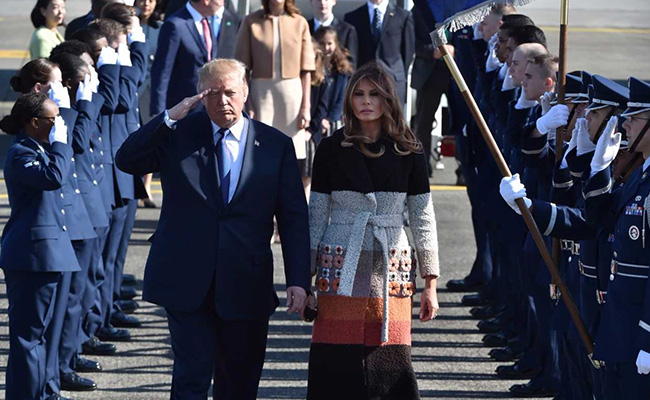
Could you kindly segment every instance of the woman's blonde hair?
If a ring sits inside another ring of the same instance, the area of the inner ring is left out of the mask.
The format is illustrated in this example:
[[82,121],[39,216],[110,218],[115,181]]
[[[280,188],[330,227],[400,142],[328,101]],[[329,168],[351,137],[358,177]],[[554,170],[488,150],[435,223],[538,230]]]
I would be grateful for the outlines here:
[[383,146],[378,153],[371,152],[366,145],[373,141],[361,133],[360,123],[352,108],[352,97],[357,87],[362,80],[367,80],[378,92],[382,102],[383,114],[381,118],[381,135],[390,139],[393,143],[395,153],[399,155],[407,155],[413,153],[423,153],[422,144],[415,136],[404,120],[401,103],[397,95],[393,81],[384,68],[375,62],[370,62],[357,70],[350,79],[345,94],[343,110],[344,128],[344,138],[340,146],[351,147],[357,144],[361,152],[367,157],[376,158],[384,154],[385,150]]

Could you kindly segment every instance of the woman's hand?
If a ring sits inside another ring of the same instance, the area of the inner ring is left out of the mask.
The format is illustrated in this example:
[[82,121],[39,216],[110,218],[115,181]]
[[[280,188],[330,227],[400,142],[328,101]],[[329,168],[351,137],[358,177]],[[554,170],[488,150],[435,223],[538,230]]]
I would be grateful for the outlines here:
[[420,304],[420,319],[422,322],[426,322],[436,318],[439,309],[439,305],[437,295],[437,288],[436,290],[437,279],[431,276],[425,277],[426,282],[425,287],[421,295]]
[[325,118],[323,118],[321,122],[321,133],[323,136],[327,135],[328,132],[331,127],[331,124],[329,120]]
[[298,124],[297,128],[300,130],[301,129],[305,129],[310,126],[309,125],[311,118],[311,116],[310,107],[306,107],[302,106],[300,112],[298,116]]
[[200,101],[211,92],[211,89],[207,89],[194,96],[186,98],[179,103],[175,106],[168,110],[168,115],[170,119],[178,121],[184,118],[188,114],[191,109],[195,108]]

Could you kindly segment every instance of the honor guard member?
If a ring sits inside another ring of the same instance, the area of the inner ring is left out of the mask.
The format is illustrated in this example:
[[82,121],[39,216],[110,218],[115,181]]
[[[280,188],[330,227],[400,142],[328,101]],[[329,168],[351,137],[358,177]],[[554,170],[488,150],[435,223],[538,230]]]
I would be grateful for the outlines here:
[[593,76],[594,97],[589,109],[590,126],[606,125],[602,131],[588,132],[598,138],[594,156],[591,162],[589,175],[584,188],[587,216],[590,223],[613,231],[613,248],[606,302],[602,312],[602,321],[596,339],[594,358],[605,362],[604,383],[605,399],[647,399],[650,392],[650,378],[647,374],[650,370],[650,345],[648,324],[648,274],[650,270],[650,239],[647,234],[650,187],[650,138],[647,134],[650,116],[650,85],[634,78],[630,79],[630,97],[627,110],[620,116],[627,118],[623,126],[627,133],[631,152],[640,152],[645,160],[642,167],[635,170],[624,184],[612,191],[613,175],[610,166],[620,147],[621,133],[616,133],[617,123],[616,110],[628,90],[599,76]]
[[30,92],[19,97],[10,114],[0,121],[0,129],[17,137],[8,152],[4,168],[4,174],[11,210],[11,214],[3,232],[0,265],[4,272],[7,288],[10,344],[6,378],[6,400],[43,399],[53,400],[64,399],[47,382],[48,357],[46,336],[52,322],[52,315],[58,287],[62,273],[80,271],[65,221],[64,208],[65,196],[61,189],[68,174],[71,162],[72,148],[67,145],[68,135],[66,127],[55,103],[42,93]]

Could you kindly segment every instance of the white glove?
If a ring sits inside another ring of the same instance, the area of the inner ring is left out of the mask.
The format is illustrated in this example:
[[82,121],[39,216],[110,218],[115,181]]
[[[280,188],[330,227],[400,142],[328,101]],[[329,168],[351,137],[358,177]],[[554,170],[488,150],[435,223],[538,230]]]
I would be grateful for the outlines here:
[[577,123],[576,121],[576,125],[573,130],[571,138],[569,142],[568,147],[564,153],[560,166],[561,169],[565,169],[569,167],[568,166],[567,157],[570,152],[577,147],[578,143],[578,132]]
[[496,44],[498,41],[498,33],[496,33],[489,39],[488,44],[488,49],[491,50],[495,49]]
[[546,92],[541,96],[540,97],[540,104],[542,108],[542,112],[541,114],[542,116],[546,115],[551,108],[552,107],[550,103],[555,97],[555,92]]
[[576,120],[574,131],[573,129],[572,140],[573,142],[573,137],[576,137],[577,143],[577,155],[580,156],[587,153],[594,151],[596,148],[596,144],[593,143],[589,137],[588,128],[588,123],[586,118],[580,118]]
[[69,93],[67,89],[63,87],[62,83],[56,81],[51,83],[50,88],[48,91],[49,98],[56,103],[59,108],[70,108],[70,102]]
[[118,59],[118,55],[112,47],[107,46],[102,48],[101,52],[98,58],[97,65],[98,69],[105,65],[115,65]]
[[479,29],[481,22],[477,23],[473,26],[473,40],[479,40],[483,39],[483,35],[480,29]]
[[521,215],[521,212],[515,201],[516,199],[523,198],[526,206],[529,209],[533,202],[525,196],[527,195],[525,186],[520,181],[519,174],[516,174],[511,177],[504,177],[501,181],[499,190],[502,197],[506,202],[516,213]]
[[127,36],[127,40],[129,45],[134,42],[139,42],[144,43],[146,39],[144,31],[142,27],[139,23],[139,19],[136,17],[132,17],[134,22],[131,31]]
[[608,122],[602,134],[598,140],[593,157],[591,161],[591,176],[606,169],[612,162],[616,156],[620,147],[621,139],[621,132],[614,133],[617,126],[617,116],[612,116]]
[[514,83],[509,71],[507,72],[502,85],[501,91],[506,91],[511,90],[515,88]]
[[567,124],[569,115],[569,110],[567,106],[562,104],[559,104],[550,108],[550,110],[536,121],[536,128],[540,134],[545,135],[554,130],[558,128]]
[[61,116],[57,116],[49,134],[49,141],[51,145],[55,142],[59,142],[67,145],[68,133],[68,129],[62,117]]
[[501,67],[502,63],[497,59],[496,53],[495,46],[498,40],[498,36],[495,40],[495,34],[490,40],[488,50],[488,56],[486,62],[486,71],[489,72],[493,71]]
[[90,102],[92,99],[93,89],[91,81],[91,76],[88,74],[86,74],[83,81],[79,82],[79,85],[76,94],[76,101],[85,100]]
[[636,364],[639,375],[640,374],[646,375],[650,373],[650,353],[640,350],[637,357]]
[[118,47],[117,54],[117,64],[121,66],[130,67],[132,66],[130,54],[130,52],[126,43],[120,43]]
[[538,102],[534,100],[530,100],[526,99],[525,92],[522,90],[519,97],[517,102],[515,105],[515,109],[519,110],[533,108],[537,103]]
[[99,80],[98,74],[94,67],[90,66],[89,65],[90,75],[90,83],[91,89],[93,93],[97,93],[98,92]]

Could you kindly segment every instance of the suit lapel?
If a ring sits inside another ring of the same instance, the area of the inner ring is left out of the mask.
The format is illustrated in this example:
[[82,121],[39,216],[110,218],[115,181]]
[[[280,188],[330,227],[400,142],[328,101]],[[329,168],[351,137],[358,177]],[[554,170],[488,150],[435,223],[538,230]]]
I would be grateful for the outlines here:
[[388,27],[391,22],[394,15],[394,5],[391,3],[389,3],[386,10],[386,14],[384,16],[382,23],[382,33],[381,33],[383,36],[383,33]]
[[198,136],[198,150],[200,167],[200,171],[205,171],[200,174],[200,185],[201,191],[206,197],[207,202],[218,210],[223,207],[223,202],[220,190],[220,185],[218,169],[216,158],[213,133],[211,124],[206,112],[201,114],[204,114],[197,130],[200,134]]
[[371,23],[369,13],[369,8],[366,4],[366,6],[360,9],[359,28],[359,35],[361,35],[361,32],[366,32],[364,33],[369,36],[366,37],[373,38],[371,27]]
[[207,50],[205,44],[200,35],[197,29],[192,17],[187,10],[184,10],[186,14],[186,26],[192,36],[205,59],[207,62]]
[[[242,117],[246,119],[244,129],[247,129],[247,136],[240,175],[234,195],[230,202],[231,203],[235,201],[239,198],[241,193],[246,187],[250,180],[255,164],[254,159],[259,149],[255,147],[260,146],[260,140],[249,116],[244,113]],[[256,142],[259,146],[255,146]]]

